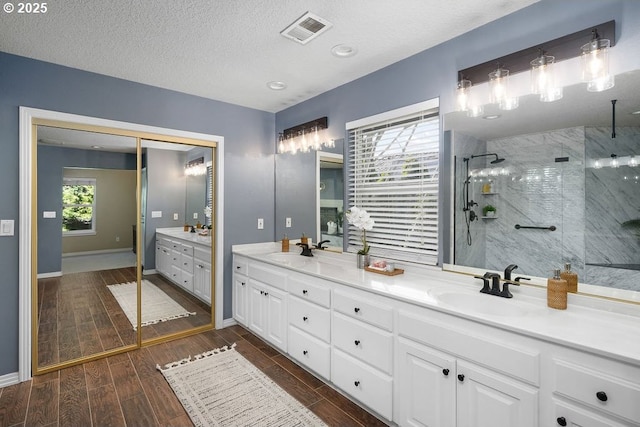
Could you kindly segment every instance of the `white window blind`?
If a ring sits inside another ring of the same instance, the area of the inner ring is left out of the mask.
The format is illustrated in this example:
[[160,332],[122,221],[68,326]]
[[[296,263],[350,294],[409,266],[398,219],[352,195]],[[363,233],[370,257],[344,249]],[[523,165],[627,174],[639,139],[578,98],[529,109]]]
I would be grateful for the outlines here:
[[[438,108],[431,108],[418,112],[349,129],[349,177],[348,198],[350,207],[356,206],[366,210],[376,222],[372,231],[367,231],[367,241],[371,248],[370,255],[435,265],[438,258],[438,203],[440,126]],[[361,231],[349,224],[348,251],[355,252],[362,247]]]

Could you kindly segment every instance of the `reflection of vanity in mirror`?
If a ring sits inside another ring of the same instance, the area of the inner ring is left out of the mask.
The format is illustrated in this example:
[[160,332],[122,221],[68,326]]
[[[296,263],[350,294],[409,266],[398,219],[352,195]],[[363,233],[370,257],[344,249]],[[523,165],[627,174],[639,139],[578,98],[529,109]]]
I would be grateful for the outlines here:
[[[616,298],[638,300],[640,289],[640,173],[640,72],[636,71],[616,76],[616,87],[602,92],[587,92],[584,84],[566,87],[563,100],[543,104],[533,94],[521,100],[519,109],[511,111],[485,111],[485,117],[469,118],[462,111],[445,115],[445,128],[453,146],[455,175],[454,194],[454,239],[453,258],[457,269],[474,266],[476,272],[485,270],[502,271],[508,264],[518,264],[517,275],[545,278],[568,262],[578,274],[581,292],[610,295]],[[485,207],[490,205],[496,209],[492,215]],[[614,124],[612,100],[616,100]],[[601,287],[616,288],[604,291]]]
[[[37,244],[37,285],[32,291],[39,308],[33,312],[34,372],[44,372],[116,351],[135,348],[140,345],[213,327],[212,239],[214,188],[213,147],[204,145],[190,145],[188,138],[167,137],[175,142],[159,142],[159,135],[146,133],[154,139],[119,134],[118,129],[104,128],[88,131],[82,125],[70,124],[68,128],[58,122],[45,121],[37,126],[37,159],[34,165],[37,187],[33,201],[38,217],[38,226],[34,228]],[[156,249],[160,242],[169,248],[167,261],[160,267]],[[186,226],[199,224],[205,226],[192,233]],[[197,173],[186,173],[189,165],[198,166]]]

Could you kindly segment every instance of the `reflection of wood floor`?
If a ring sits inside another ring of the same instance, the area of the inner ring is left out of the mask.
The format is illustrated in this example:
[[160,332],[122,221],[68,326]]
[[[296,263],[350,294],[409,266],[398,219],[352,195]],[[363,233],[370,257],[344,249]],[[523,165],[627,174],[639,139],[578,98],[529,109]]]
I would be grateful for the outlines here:
[[[106,285],[135,281],[135,267],[109,270],[68,274],[58,277],[38,280],[38,358],[39,366],[44,366],[73,359],[136,343],[136,334],[127,318]],[[196,312],[196,315],[143,327],[143,340],[210,323],[210,309],[203,303],[170,284],[158,275],[144,276],[156,285],[190,312]]]
[[192,426],[191,421],[160,372],[155,369],[156,364],[163,365],[196,354],[236,342],[236,349],[252,363],[330,426],[383,426],[383,423],[307,372],[249,332],[237,325],[221,330],[204,332],[187,338],[143,348],[138,350],[72,367],[56,372],[36,377],[32,380],[0,389],[0,426],[32,426],[36,425],[57,426]]

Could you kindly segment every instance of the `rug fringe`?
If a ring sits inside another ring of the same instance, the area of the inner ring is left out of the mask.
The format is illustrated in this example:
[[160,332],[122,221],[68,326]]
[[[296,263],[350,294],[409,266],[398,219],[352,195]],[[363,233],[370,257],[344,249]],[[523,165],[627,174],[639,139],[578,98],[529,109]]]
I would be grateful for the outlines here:
[[236,344],[235,341],[232,345],[228,346],[224,346],[211,350],[173,362],[167,364],[163,367],[159,364],[156,365],[156,369],[160,371],[165,371],[187,364],[191,362],[209,357],[228,351],[235,349]]

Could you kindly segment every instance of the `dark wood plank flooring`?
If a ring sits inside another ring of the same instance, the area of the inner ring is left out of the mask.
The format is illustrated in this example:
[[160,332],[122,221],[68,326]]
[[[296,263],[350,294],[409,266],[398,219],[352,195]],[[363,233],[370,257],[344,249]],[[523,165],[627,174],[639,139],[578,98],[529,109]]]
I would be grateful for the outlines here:
[[238,351],[285,390],[331,426],[383,426],[383,422],[370,414],[240,326],[233,326],[221,330],[204,332],[193,336],[144,348],[35,377],[32,380],[0,389],[0,426],[192,426],[190,419],[160,372],[156,370],[156,366],[236,342]]
[[[109,270],[67,274],[60,277],[42,279],[38,280],[38,366],[45,366],[78,358],[136,343],[136,332],[107,286],[113,284],[136,281],[136,272],[134,267]],[[170,283],[159,275],[149,275],[143,277],[156,285],[187,310],[196,313],[196,315],[143,327],[143,339],[149,339],[207,324],[211,322],[210,307],[185,291]]]

